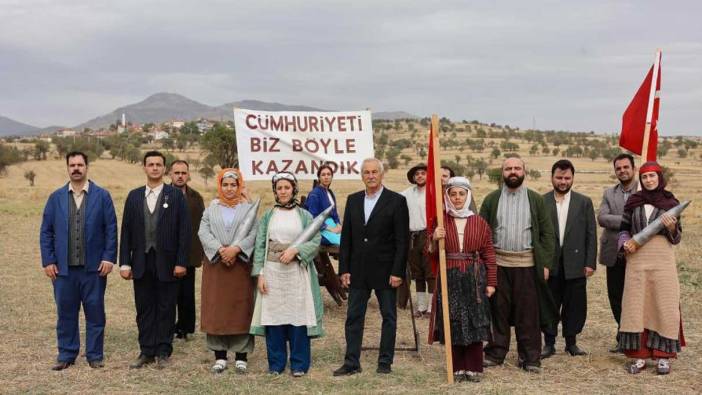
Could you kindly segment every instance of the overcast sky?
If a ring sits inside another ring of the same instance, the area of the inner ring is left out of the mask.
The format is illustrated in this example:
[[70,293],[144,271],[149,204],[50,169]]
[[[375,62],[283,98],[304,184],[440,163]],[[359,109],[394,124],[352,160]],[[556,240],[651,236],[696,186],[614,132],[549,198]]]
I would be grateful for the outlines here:
[[57,0],[0,0],[0,114],[35,126],[74,125],[159,92],[175,92],[212,106],[247,98],[331,109],[387,111],[402,110],[421,116],[434,112],[454,119],[477,120],[530,128],[535,120],[538,129],[610,132],[619,131],[622,113],[651,66],[657,46],[663,49],[661,110],[659,128],[662,134],[702,134],[702,29],[699,24],[702,1],[445,1],[258,1],[249,3],[237,1]]

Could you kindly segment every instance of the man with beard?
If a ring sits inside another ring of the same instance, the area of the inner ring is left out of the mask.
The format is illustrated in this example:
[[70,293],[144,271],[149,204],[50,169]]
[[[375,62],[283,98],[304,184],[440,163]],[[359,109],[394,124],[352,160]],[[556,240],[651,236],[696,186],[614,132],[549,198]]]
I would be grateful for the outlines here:
[[524,161],[518,157],[509,157],[503,162],[502,171],[504,185],[499,189],[487,195],[482,204],[479,214],[491,225],[497,261],[497,274],[498,284],[495,295],[490,299],[493,324],[493,338],[485,348],[484,366],[488,367],[502,364],[510,346],[510,324],[514,323],[517,340],[519,358],[518,365],[528,372],[540,373],[541,333],[540,327],[551,327],[556,319],[555,306],[546,282],[553,262],[554,239],[552,222],[541,195],[523,186],[526,171]]
[[171,185],[181,190],[186,199],[191,222],[191,239],[189,257],[190,265],[185,276],[180,280],[177,298],[177,318],[175,326],[176,338],[187,340],[187,335],[194,333],[196,317],[195,298],[195,274],[196,268],[201,266],[204,258],[204,252],[198,234],[201,219],[205,208],[202,196],[194,189],[187,184],[189,180],[189,164],[184,160],[176,160],[171,163],[170,170]]
[[[599,263],[606,266],[607,288],[609,301],[612,313],[619,327],[620,323],[626,266],[624,261],[617,261],[617,242],[625,204],[629,196],[637,192],[639,185],[635,177],[636,169],[633,156],[623,153],[614,158],[613,163],[614,170],[619,183],[605,190],[601,204],[599,208],[597,219],[599,225],[604,228],[600,240],[601,250],[600,248]],[[617,344],[610,352],[618,353],[622,352],[618,339]]]
[[[414,314],[418,319],[424,315],[428,317],[431,310],[431,296],[434,292],[435,282],[435,277],[432,271],[427,258],[423,252],[426,242],[426,190],[427,166],[422,163],[410,169],[407,174],[408,181],[414,185],[401,192],[406,197],[409,214],[410,245],[409,249],[408,264],[412,278],[415,282],[417,297],[417,305]],[[410,287],[409,280],[399,287],[398,302],[399,307],[406,308]]]
[[[544,194],[544,201],[551,215],[556,242],[554,252],[554,265],[548,279],[548,284],[558,312],[566,345],[565,350],[572,356],[587,355],[576,343],[576,337],[582,330],[587,316],[587,298],[586,294],[587,280],[594,272],[596,264],[597,242],[594,209],[590,198],[571,190],[573,183],[575,170],[573,165],[569,160],[563,159],[556,162],[552,167],[552,179],[553,191]],[[547,358],[555,354],[555,345],[558,322],[553,326],[543,328],[545,345],[541,357]]]
[[70,182],[52,193],[45,206],[40,235],[42,265],[45,273],[52,281],[57,309],[57,323],[56,327],[59,355],[52,370],[63,370],[74,364],[80,350],[79,313],[82,305],[85,314],[86,336],[86,357],[91,368],[102,368],[104,332],[106,322],[104,300],[107,278],[117,257],[117,228],[115,211],[110,193],[88,179],[88,158],[84,153],[74,151],[65,155]]
[[173,342],[178,280],[186,275],[189,264],[189,249],[191,240],[190,221],[185,199],[181,191],[162,182],[165,171],[165,156],[157,151],[147,151],[143,159],[143,169],[147,177],[146,185],[130,191],[125,202],[120,239],[120,274],[123,279],[133,281],[140,355],[129,367],[136,370],[156,361],[158,369],[169,365]]

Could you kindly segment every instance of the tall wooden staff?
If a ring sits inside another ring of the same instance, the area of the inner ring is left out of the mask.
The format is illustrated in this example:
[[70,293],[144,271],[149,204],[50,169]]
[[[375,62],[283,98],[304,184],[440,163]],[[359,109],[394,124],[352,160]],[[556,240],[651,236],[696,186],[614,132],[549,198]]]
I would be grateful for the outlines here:
[[[441,284],[441,296],[444,339],[447,373],[447,380],[449,384],[454,383],[452,357],[450,323],[449,312],[446,259],[445,246],[445,239],[441,238],[438,242],[439,250],[439,268]],[[439,154],[439,139],[438,135],[439,127],[439,120],[437,115],[433,113],[431,122],[432,134],[432,150],[434,174],[434,184],[436,196],[436,217],[438,226],[443,228],[444,224],[443,191],[441,180],[441,168]]]
[[661,50],[658,49],[655,57],[648,102],[645,127],[644,131],[643,144],[641,154],[643,163],[647,162],[650,158],[648,156],[648,150],[653,113],[654,106],[654,102],[656,95],[658,77],[661,57]]

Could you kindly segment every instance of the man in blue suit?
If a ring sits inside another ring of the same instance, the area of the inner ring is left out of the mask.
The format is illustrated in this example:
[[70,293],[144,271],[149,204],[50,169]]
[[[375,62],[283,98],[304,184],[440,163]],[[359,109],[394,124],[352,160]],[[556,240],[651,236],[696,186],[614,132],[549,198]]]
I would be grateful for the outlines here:
[[90,368],[103,368],[103,346],[105,322],[104,296],[106,285],[106,277],[111,271],[117,255],[117,230],[115,210],[109,193],[87,178],[88,158],[83,152],[71,152],[66,155],[66,160],[70,182],[51,194],[45,206],[40,234],[42,265],[46,274],[52,280],[57,311],[57,333],[59,354],[53,370],[63,370],[74,364],[80,348],[79,326],[79,312],[82,304],[84,310],[86,325],[86,355]]
[[157,151],[150,151],[145,154],[143,161],[143,168],[147,178],[146,186],[142,186],[131,191],[126,199],[121,228],[120,253],[120,275],[127,280],[134,280],[134,291],[140,355],[129,367],[140,368],[155,361],[159,368],[167,367],[172,350],[172,344],[174,335],[178,280],[186,275],[189,264],[189,250],[191,239],[191,227],[189,213],[183,193],[175,187],[164,184],[163,179],[165,172],[165,156]]

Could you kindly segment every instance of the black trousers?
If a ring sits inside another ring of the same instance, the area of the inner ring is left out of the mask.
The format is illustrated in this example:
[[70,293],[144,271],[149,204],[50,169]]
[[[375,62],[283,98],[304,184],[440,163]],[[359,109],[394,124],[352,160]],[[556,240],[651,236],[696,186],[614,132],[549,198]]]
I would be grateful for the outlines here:
[[[568,346],[576,344],[576,336],[581,333],[585,323],[587,314],[587,297],[586,293],[587,285],[587,278],[583,277],[569,280],[565,278],[565,272],[562,260],[559,264],[558,274],[548,278],[548,284],[559,315],[559,320],[562,325],[562,334],[566,341],[566,346]],[[555,343],[558,331],[558,321],[554,326],[549,328],[544,328],[544,340],[547,345],[554,345]]]
[[606,268],[606,276],[608,296],[609,301],[612,313],[619,327],[621,317],[622,307],[622,301],[626,269],[626,263],[615,263],[615,265]]
[[496,292],[490,300],[493,325],[493,339],[485,348],[485,357],[493,362],[502,363],[510,347],[511,326],[512,322],[515,327],[519,359],[532,366],[540,366],[541,340],[541,334],[539,312],[539,300],[536,287],[534,272],[534,267],[517,268],[497,266],[497,285]]
[[[363,289],[351,288],[348,297],[347,316],[345,326],[346,349],[344,365],[354,368],[360,367],[360,356],[362,344],[366,311],[371,289]],[[397,310],[396,306],[397,294],[397,289],[376,289],[375,294],[379,304],[382,317],[382,324],[378,364],[386,364],[390,366],[393,362],[396,336],[397,318]]]
[[170,356],[172,352],[172,345],[175,326],[175,316],[178,281],[168,282],[159,281],[156,266],[156,252],[152,249],[146,255],[146,269],[142,278],[134,280],[134,289],[137,318],[138,335],[141,354],[147,356]]
[[179,284],[177,298],[177,319],[175,328],[176,332],[187,333],[194,333],[195,329],[196,314],[195,297],[195,277],[196,267],[188,267],[186,276],[178,281]]

